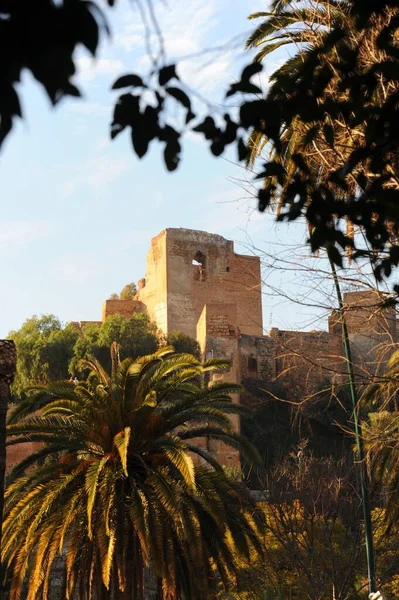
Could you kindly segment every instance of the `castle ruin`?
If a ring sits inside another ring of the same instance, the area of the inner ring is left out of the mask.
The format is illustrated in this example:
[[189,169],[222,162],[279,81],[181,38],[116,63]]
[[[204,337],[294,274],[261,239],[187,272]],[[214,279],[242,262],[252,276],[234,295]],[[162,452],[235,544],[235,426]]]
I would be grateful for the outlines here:
[[[346,380],[347,372],[342,343],[341,326],[335,312],[329,318],[329,331],[286,331],[273,328],[264,336],[262,322],[261,281],[260,257],[235,254],[233,242],[217,235],[195,230],[168,228],[152,239],[147,259],[146,277],[138,282],[138,290],[134,300],[106,300],[103,305],[102,320],[116,313],[129,317],[138,312],[147,313],[165,335],[179,330],[197,339],[204,358],[218,357],[230,360],[233,367],[227,375],[219,375],[236,384],[251,379],[267,382],[282,381],[296,400],[325,384],[329,385],[340,384]],[[366,384],[383,368],[387,357],[397,340],[396,325],[396,312],[394,308],[381,309],[381,298],[375,290],[344,294],[345,313],[359,385]],[[214,440],[199,440],[224,466],[239,467],[239,457],[237,452]],[[21,451],[11,446],[8,465],[15,463]],[[239,429],[239,418],[233,415],[234,428]],[[239,396],[233,399],[239,403]]]
[[[287,331],[273,328],[264,336],[262,321],[261,276],[260,257],[241,255],[234,253],[234,243],[218,235],[194,230],[170,228],[163,231],[152,239],[147,259],[146,277],[138,282],[138,293],[132,301],[106,300],[103,305],[102,320],[115,313],[131,316],[135,312],[146,312],[164,334],[179,330],[198,340],[204,358],[219,357],[231,360],[232,368],[226,378],[236,383],[251,379],[267,382],[281,381],[288,389],[293,399],[298,400],[323,386],[340,385],[347,380],[347,368],[342,342],[341,325],[334,311],[329,318],[327,331]],[[349,332],[358,385],[366,385],[382,369],[397,340],[396,325],[396,312],[394,308],[381,309],[381,297],[375,290],[350,292],[344,295],[346,324]],[[208,448],[223,465],[235,467],[239,464],[238,453],[216,441],[208,441]],[[238,417],[233,417],[235,428],[239,429]]]

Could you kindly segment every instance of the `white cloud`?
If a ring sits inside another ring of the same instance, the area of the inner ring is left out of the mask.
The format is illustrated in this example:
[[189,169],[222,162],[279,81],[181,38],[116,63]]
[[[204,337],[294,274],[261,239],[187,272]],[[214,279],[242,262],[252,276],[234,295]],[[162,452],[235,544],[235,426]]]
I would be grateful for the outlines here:
[[90,82],[99,75],[113,75],[117,77],[123,67],[123,62],[118,59],[111,59],[107,58],[93,59],[87,56],[81,56],[76,61],[78,76],[81,81],[86,83]]
[[[162,33],[162,37],[168,61],[178,60],[179,64],[179,72],[186,83],[199,91],[208,92],[222,85],[225,80],[229,80],[236,53],[228,49],[217,53],[181,60],[183,57],[199,54],[206,48],[213,45],[220,46],[224,42],[217,37],[214,42],[210,41],[220,22],[220,17],[226,5],[226,1],[210,0],[205,3],[201,0],[193,0],[189,2],[182,0],[171,0],[167,3],[159,2],[155,6],[157,19]],[[126,52],[139,51],[141,55],[134,61],[141,69],[150,68],[151,62],[146,50],[144,25],[137,22],[137,15],[130,11],[125,14],[124,20],[126,24],[121,34],[115,37],[115,43]],[[152,52],[156,55],[159,50],[159,39],[155,32],[151,31],[149,43]],[[226,41],[230,38],[227,34]]]
[[[168,3],[158,2],[156,6],[156,15],[161,29],[167,55],[173,57],[200,51],[203,46],[201,44],[209,33],[209,29],[215,25],[215,15],[216,9],[215,0],[210,0],[205,4],[200,0],[192,0],[188,2],[181,0],[172,0]],[[142,22],[136,22],[139,17],[137,12],[126,11],[123,20],[126,24],[121,34],[116,37],[115,42],[127,52],[135,48],[144,48],[146,28]],[[155,33],[151,32],[149,43],[155,53],[159,47],[159,39]]]
[[47,236],[51,233],[52,229],[50,223],[44,222],[22,221],[10,221],[2,224],[2,227],[0,231],[0,247],[6,248],[17,247],[22,248]]
[[120,158],[110,159],[104,156],[88,161],[84,165],[76,167],[76,174],[70,178],[61,185],[61,192],[66,196],[71,196],[80,185],[88,185],[96,189],[96,191],[106,191],[106,186],[120,175],[127,168],[127,158]]

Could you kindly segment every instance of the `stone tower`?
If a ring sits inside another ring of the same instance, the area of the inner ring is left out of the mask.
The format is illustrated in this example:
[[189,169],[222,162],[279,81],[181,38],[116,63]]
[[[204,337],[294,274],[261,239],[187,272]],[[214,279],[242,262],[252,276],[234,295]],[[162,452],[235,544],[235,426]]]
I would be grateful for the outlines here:
[[234,254],[234,243],[225,239],[221,236],[200,231],[174,228],[166,229],[153,239],[147,259],[146,279],[139,282],[138,298],[146,307],[149,315],[165,333],[180,330],[195,338],[197,334],[197,324],[205,306],[211,304],[236,305],[238,331],[250,335],[262,335],[261,279],[259,257]]

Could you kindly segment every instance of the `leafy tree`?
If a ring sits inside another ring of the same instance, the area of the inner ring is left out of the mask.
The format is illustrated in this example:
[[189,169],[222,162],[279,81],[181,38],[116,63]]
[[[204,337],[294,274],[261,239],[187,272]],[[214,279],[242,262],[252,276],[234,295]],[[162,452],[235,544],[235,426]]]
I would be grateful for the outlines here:
[[172,331],[167,337],[167,344],[173,347],[177,353],[186,353],[193,354],[196,358],[200,359],[200,348],[198,342],[193,338],[181,331]]
[[130,319],[118,314],[108,317],[103,324],[91,323],[86,324],[81,331],[72,323],[63,328],[58,318],[52,315],[34,316],[26,320],[20,330],[11,332],[8,337],[14,340],[17,348],[18,358],[17,373],[12,390],[15,395],[21,395],[24,389],[32,385],[69,378],[69,373],[76,373],[76,368],[80,359],[94,357],[103,361],[105,365],[110,366],[109,349],[113,342],[118,342],[121,358],[134,357],[155,351],[157,347],[157,333],[156,328],[145,314],[136,314]]
[[151,322],[146,314],[136,313],[129,319],[119,314],[109,316],[102,325],[91,323],[87,324],[83,327],[81,336],[77,340],[73,349],[74,354],[69,366],[71,372],[75,373],[80,359],[89,359],[93,357],[103,363],[106,368],[110,368],[109,348],[114,341],[118,344],[121,359],[129,357],[136,358],[142,355],[154,352],[157,347],[156,327]]
[[14,393],[19,394],[29,385],[40,383],[44,383],[55,380],[68,378],[68,363],[72,359],[74,346],[79,336],[78,330],[71,323],[64,328],[58,318],[53,315],[44,315],[40,317],[34,315],[23,324],[20,330],[10,332],[8,337],[13,339],[17,348],[17,372],[13,389]]
[[[306,440],[308,444],[307,449],[314,457],[340,459],[343,453],[351,452],[353,440],[346,430],[351,413],[350,398],[346,387],[335,389],[332,397],[329,383],[319,382],[319,392],[313,391],[309,398],[303,397],[298,398],[294,397],[289,381],[266,382],[258,379],[244,379],[241,401],[244,405],[251,408],[250,412],[241,419],[241,431],[255,446],[262,457],[264,467],[268,473],[283,463],[298,444]],[[257,473],[251,472],[251,485],[258,487]]]
[[[167,347],[152,355],[120,362],[113,346],[111,376],[96,362],[82,362],[91,371],[86,381],[76,386],[66,381],[38,387],[35,393],[15,409],[8,430],[10,444],[35,439],[45,445],[13,470],[6,496],[4,531],[4,557],[11,579],[10,600],[18,599],[25,576],[29,575],[27,600],[46,598],[52,564],[58,552],[66,551],[65,582],[67,599],[77,593],[88,600],[106,598],[108,589],[114,599],[143,600],[146,592],[145,571],[149,566],[161,600],[186,598],[204,600],[216,584],[218,574],[226,591],[234,585],[238,568],[237,559],[249,561],[250,550],[260,555],[260,523],[243,488],[227,476],[213,457],[195,442],[202,437],[216,439],[241,450],[252,461],[256,456],[253,447],[240,435],[233,431],[229,414],[242,411],[228,396],[237,392],[239,386],[227,383],[205,384],[204,374],[230,368],[228,363],[216,359],[202,364],[192,355],[174,353]],[[42,416],[31,416],[40,407]]]
[[126,284],[119,294],[119,299],[122,300],[132,300],[136,294],[137,292],[137,288],[135,283],[131,281],[131,283]]
[[119,299],[119,295],[116,293],[112,293],[109,298],[111,300],[117,300]]
[[[254,59],[259,62],[286,44],[296,51],[270,78],[270,82],[278,87],[280,78],[286,76],[294,77],[309,54],[321,45],[334,28],[341,28],[344,24],[350,30],[354,47],[358,41],[350,3],[343,0],[307,0],[303,2],[293,1],[278,4],[273,12],[262,12],[251,15],[250,19],[265,18],[249,37],[246,44],[247,49],[261,48]],[[330,138],[335,142],[327,146],[324,138],[319,136],[313,122],[296,117],[284,128],[279,139],[280,148],[266,133],[255,129],[249,136],[249,145],[251,152],[248,162],[252,168],[266,145],[269,161],[281,166],[292,177],[297,170],[295,158],[300,153],[314,177],[319,183],[327,180],[332,170],[338,169],[347,158],[352,148],[352,144],[348,144],[349,127],[343,114],[334,119],[331,118],[325,122],[325,129],[329,128]],[[279,187],[277,173],[275,177],[265,177],[265,189],[270,195],[272,203],[277,205],[277,215],[281,214],[281,210],[285,203],[287,191],[286,187]],[[339,88],[340,80],[336,77],[330,82],[327,93],[331,99],[337,100],[342,93]],[[352,139],[365,134],[359,130],[354,130],[349,132]],[[351,235],[354,227],[350,223],[349,227]],[[309,223],[311,231],[315,224]],[[340,193],[340,198],[344,199],[344,194]]]

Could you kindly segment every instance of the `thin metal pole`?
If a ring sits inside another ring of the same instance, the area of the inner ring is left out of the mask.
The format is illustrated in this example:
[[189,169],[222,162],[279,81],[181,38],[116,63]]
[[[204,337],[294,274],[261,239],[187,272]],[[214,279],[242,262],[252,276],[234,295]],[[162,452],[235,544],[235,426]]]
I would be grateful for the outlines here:
[[364,464],[364,453],[361,429],[358,418],[357,396],[356,391],[348,332],[344,314],[344,306],[339,281],[333,261],[329,256],[329,260],[334,282],[338,303],[338,312],[342,330],[342,336],[349,380],[349,385],[353,409],[353,417],[359,467],[361,492],[364,517],[365,533],[365,540],[367,560],[369,591],[369,595],[376,592],[376,585],[375,562],[373,542],[372,524],[368,490],[366,482],[366,478]]

